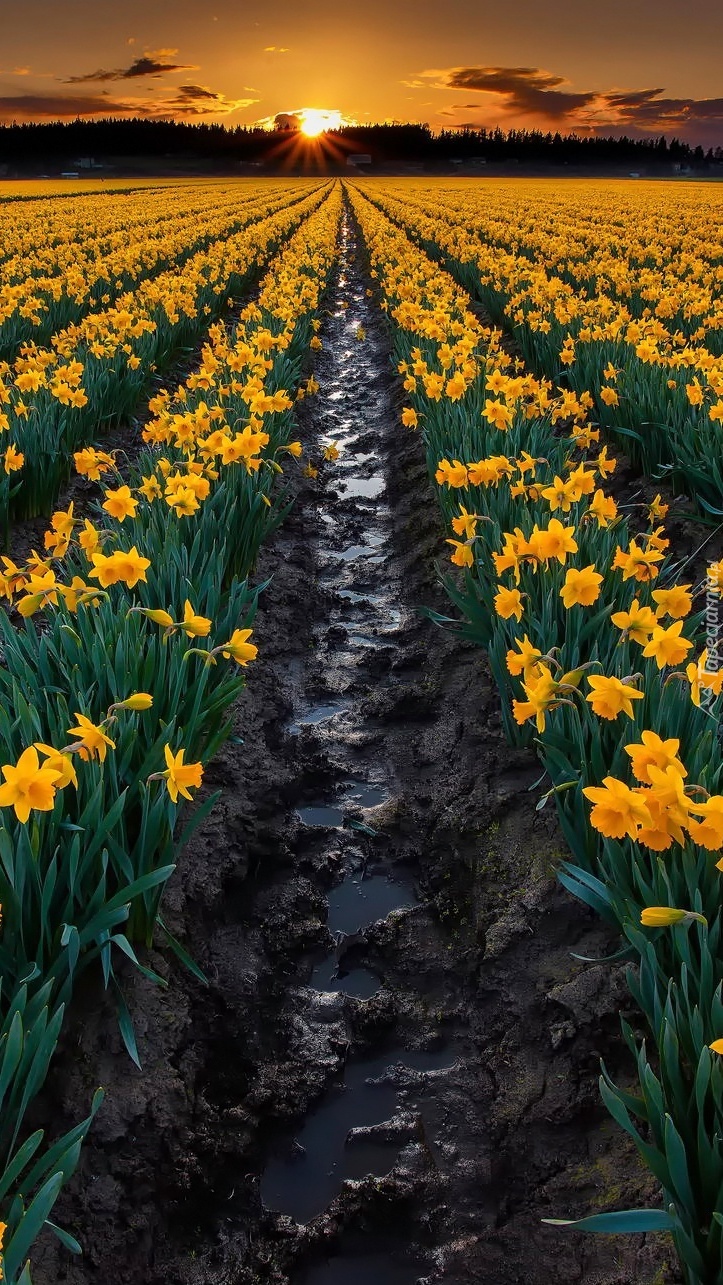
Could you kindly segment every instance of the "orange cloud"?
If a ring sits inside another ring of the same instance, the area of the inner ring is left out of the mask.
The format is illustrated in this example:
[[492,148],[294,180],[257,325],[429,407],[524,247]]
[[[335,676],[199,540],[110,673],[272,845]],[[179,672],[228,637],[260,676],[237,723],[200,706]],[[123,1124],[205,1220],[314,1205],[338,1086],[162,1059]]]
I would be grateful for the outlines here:
[[168,73],[198,69],[196,65],[169,62],[168,58],[174,56],[178,51],[174,49],[161,49],[154,51],[148,51],[125,68],[117,68],[112,70],[100,69],[94,72],[68,77],[64,83],[97,83],[127,80],[148,76],[156,77]]
[[0,119],[45,120],[68,120],[78,118],[105,118],[113,116],[142,116],[150,118],[193,118],[231,114],[258,102],[257,98],[230,99],[204,86],[188,84],[180,86],[169,95],[155,99],[115,97],[106,91],[96,94],[31,94],[12,96],[0,96]]
[[480,98],[440,109],[439,115],[455,117],[458,112],[481,111],[490,117],[485,121],[458,121],[458,127],[481,127],[498,122],[500,111],[508,117],[528,119],[530,124],[548,122],[577,131],[677,132],[695,125],[723,126],[723,98],[666,98],[661,87],[632,90],[596,90],[576,91],[566,87],[571,83],[564,77],[536,67],[468,66],[423,71],[420,75],[436,89],[459,89],[478,93]]

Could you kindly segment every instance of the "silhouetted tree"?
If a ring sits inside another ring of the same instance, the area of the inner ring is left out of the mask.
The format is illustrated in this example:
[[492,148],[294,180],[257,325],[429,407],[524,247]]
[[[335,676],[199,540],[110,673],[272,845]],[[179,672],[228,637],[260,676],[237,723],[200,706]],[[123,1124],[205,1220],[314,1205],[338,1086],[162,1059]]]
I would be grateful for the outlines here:
[[[334,132],[343,150],[370,153],[375,162],[444,164],[479,156],[491,163],[515,161],[530,165],[566,165],[595,168],[613,165],[638,168],[672,162],[697,166],[720,165],[723,155],[721,147],[705,151],[674,138],[593,137],[537,130],[466,127],[434,133],[426,124],[395,123],[348,126]],[[202,159],[223,165],[244,162],[263,162],[274,155],[279,134],[262,128],[135,118],[79,119],[69,122],[25,123],[0,126],[0,162],[13,166],[69,167],[81,155],[99,159],[170,158],[191,163]]]

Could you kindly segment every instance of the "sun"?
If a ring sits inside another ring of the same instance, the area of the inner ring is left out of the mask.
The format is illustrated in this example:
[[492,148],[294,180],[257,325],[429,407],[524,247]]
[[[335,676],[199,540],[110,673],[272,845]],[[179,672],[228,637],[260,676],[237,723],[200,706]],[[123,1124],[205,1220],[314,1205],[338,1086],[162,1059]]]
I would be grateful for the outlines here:
[[301,124],[301,133],[310,138],[317,137],[326,130],[337,129],[341,126],[341,114],[337,111],[330,111],[308,108],[303,110],[299,113]]

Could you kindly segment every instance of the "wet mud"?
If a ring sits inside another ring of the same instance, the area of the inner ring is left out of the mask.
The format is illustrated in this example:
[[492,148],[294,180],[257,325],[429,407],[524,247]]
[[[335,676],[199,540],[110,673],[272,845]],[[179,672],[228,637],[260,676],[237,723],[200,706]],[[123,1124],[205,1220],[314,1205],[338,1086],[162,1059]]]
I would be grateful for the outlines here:
[[[207,975],[206,988],[155,951],[148,962],[170,980],[164,991],[128,970],[125,987],[137,1030],[142,1072],[125,1058],[111,1008],[91,979],[78,999],[39,1115],[55,1130],[79,1118],[98,1082],[108,1094],[56,1216],[84,1243],[84,1257],[75,1260],[47,1234],[33,1266],[35,1285],[97,1285],[123,1278],[145,1285],[434,1285],[529,1285],[664,1285],[675,1280],[665,1238],[563,1236],[540,1219],[657,1202],[655,1186],[600,1103],[596,1086],[600,1055],[623,1081],[632,1073],[619,1034],[619,1012],[629,1004],[621,969],[578,964],[569,952],[603,957],[613,944],[599,924],[558,887],[554,869],[565,854],[553,814],[535,811],[536,761],[504,741],[496,692],[482,653],[432,624],[419,608],[446,606],[433,572],[442,534],[418,439],[399,426],[400,398],[354,225],[344,222],[340,271],[327,299],[317,397],[300,404],[301,434],[319,468],[318,479],[297,478],[298,502],[262,557],[258,578],[273,577],[256,619],[260,653],[237,708],[235,735],[207,771],[207,787],[224,791],[212,816],[184,852],[168,892],[166,919]],[[341,451],[335,462],[320,459],[331,442]]]

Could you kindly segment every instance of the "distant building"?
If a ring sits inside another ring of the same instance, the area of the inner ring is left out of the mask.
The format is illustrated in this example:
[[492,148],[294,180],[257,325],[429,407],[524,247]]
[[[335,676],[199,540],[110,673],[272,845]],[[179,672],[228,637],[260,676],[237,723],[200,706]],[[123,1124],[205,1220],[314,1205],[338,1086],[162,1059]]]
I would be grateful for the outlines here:
[[360,166],[365,165],[367,166],[372,164],[372,158],[371,154],[350,154],[347,158],[347,165]]
[[60,174],[60,178],[76,178],[80,177],[79,171],[65,171]]
[[484,157],[472,157],[468,158],[451,158],[450,164],[457,166],[475,169],[485,166],[488,160]]
[[74,162],[78,169],[87,170],[91,170],[103,168],[102,164],[98,162],[92,157],[82,157]]

